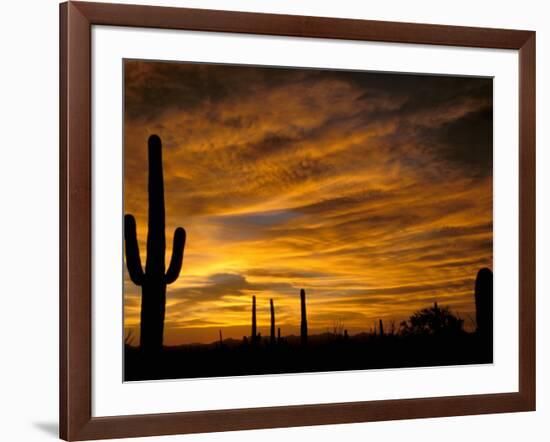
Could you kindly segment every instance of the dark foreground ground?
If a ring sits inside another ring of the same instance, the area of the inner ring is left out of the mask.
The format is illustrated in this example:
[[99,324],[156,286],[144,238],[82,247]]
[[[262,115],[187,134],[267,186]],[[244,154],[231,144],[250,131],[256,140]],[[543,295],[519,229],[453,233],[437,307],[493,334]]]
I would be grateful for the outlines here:
[[255,345],[241,341],[226,340],[222,343],[185,345],[176,347],[165,347],[162,352],[155,354],[144,354],[136,347],[125,345],[125,381],[253,375],[373,369],[457,365],[492,363],[492,345],[472,332],[451,336],[408,336],[392,335],[384,336],[362,335],[350,337],[323,335],[311,336],[306,347],[302,346],[298,338],[291,336],[272,344],[267,339]]

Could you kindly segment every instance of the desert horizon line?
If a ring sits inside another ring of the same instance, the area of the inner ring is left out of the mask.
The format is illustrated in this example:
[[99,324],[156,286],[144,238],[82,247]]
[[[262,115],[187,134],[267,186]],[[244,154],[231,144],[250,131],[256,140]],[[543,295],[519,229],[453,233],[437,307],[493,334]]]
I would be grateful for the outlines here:
[[[252,325],[243,323],[228,325],[209,325],[192,327],[188,326],[178,327],[172,324],[171,331],[177,330],[181,332],[193,330],[209,331],[220,336],[224,331],[233,330],[231,334],[224,337],[221,342],[228,340],[239,341],[249,339],[253,341],[256,331],[260,331],[258,340],[273,341],[275,334],[274,312],[277,310],[272,297],[267,298],[269,307],[263,306],[264,314],[269,308],[270,314],[270,320],[266,318],[267,314],[261,315],[257,314],[260,304],[256,302],[260,294],[250,294],[250,308],[252,315]],[[365,323],[372,322],[371,326],[346,325],[346,319],[344,315],[335,318],[331,325],[309,327],[310,336],[319,336],[330,334],[337,336],[344,335],[351,337],[363,334],[377,335],[377,330],[382,330],[382,323],[386,323],[385,331],[392,335],[398,333],[401,327],[413,314],[417,313],[419,309],[412,311],[401,320],[397,319],[387,319],[387,317],[374,317],[367,319]],[[295,337],[303,340],[303,317],[301,321],[291,322],[277,322],[278,333],[279,337]],[[463,322],[464,330],[468,332],[474,332],[478,326],[475,318],[468,317],[469,321],[461,317],[461,313],[452,309],[447,305],[435,301],[431,304],[437,308],[447,309]],[[175,347],[183,345],[209,345],[217,343],[221,339],[208,338],[204,334],[203,339],[190,339],[163,345],[167,347]],[[137,327],[125,327],[125,336],[131,337],[127,344],[132,345],[133,339],[140,336],[136,331]],[[490,272],[492,279],[492,271],[487,268],[481,268],[478,273],[478,277],[472,291],[472,302],[475,308],[476,301],[475,288],[479,274],[486,271]],[[302,308],[301,314],[304,315],[304,307],[305,289],[299,289]],[[292,332],[281,333],[283,327]],[[242,332],[252,328],[252,332],[248,334]],[[270,335],[260,333],[264,331],[271,331]],[[234,333],[238,328],[242,333]],[[308,335],[307,324],[305,334]]]

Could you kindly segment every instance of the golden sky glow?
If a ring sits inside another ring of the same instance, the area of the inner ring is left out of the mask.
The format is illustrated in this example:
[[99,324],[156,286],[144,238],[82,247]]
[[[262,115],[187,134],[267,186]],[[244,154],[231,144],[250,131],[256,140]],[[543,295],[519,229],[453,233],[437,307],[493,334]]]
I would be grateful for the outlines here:
[[[163,141],[166,212],[167,263],[174,229],[180,225],[188,231],[183,266],[179,279],[167,289],[165,344],[216,341],[220,327],[226,337],[240,338],[250,332],[251,294],[257,296],[259,332],[268,335],[270,297],[275,301],[277,324],[285,335],[298,333],[300,316],[299,288],[306,288],[310,334],[332,329],[335,322],[343,322],[351,334],[370,329],[379,318],[398,323],[416,310],[437,301],[459,313],[469,329],[475,319],[473,297],[474,280],[479,267],[492,267],[492,79],[173,63],[125,61],[125,212],[135,215],[142,262],[146,260],[147,208],[147,137],[157,133]],[[140,290],[125,276],[125,327],[139,337]]]

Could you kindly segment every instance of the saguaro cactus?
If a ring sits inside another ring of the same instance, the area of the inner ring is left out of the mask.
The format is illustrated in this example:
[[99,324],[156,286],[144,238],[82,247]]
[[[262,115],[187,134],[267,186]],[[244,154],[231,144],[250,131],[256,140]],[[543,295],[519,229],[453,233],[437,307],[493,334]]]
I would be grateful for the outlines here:
[[487,268],[482,268],[477,275],[475,283],[475,297],[476,315],[477,333],[492,340],[493,324],[493,274],[491,270]]
[[151,135],[148,141],[148,159],[149,163],[148,186],[148,217],[147,254],[145,272],[142,267],[137,239],[135,218],[130,214],[125,214],[125,240],[126,262],[129,275],[133,283],[141,287],[142,291],[141,310],[140,346],[143,351],[158,351],[162,350],[166,297],[166,286],[172,283],[178,278],[182,265],[186,234],[184,228],[178,227],[174,232],[172,254],[168,269],[165,273],[165,253],[166,249],[165,228],[165,213],[161,139],[157,135]]
[[275,315],[274,304],[273,299],[270,299],[270,307],[271,319],[270,336],[270,340],[271,344],[275,344]]
[[301,304],[301,329],[300,327],[301,335],[301,344],[306,346],[308,335],[307,318],[306,303],[306,299],[305,290],[301,288],[300,292]]
[[256,297],[252,295],[252,322],[251,337],[251,341],[254,345],[255,344],[257,339],[257,334],[256,313]]

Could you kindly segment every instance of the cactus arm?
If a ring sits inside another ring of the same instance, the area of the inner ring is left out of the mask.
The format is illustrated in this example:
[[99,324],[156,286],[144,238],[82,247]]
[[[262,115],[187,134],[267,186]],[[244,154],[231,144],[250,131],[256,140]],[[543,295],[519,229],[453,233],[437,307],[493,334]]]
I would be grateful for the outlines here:
[[179,226],[174,233],[172,254],[169,266],[164,278],[164,282],[167,284],[173,283],[178,277],[182,267],[183,255],[185,245],[186,237],[186,233],[184,229]]
[[140,257],[136,231],[136,225],[134,217],[128,214],[124,218],[124,229],[126,260],[127,267],[130,278],[134,284],[140,286],[143,284],[144,276]]

